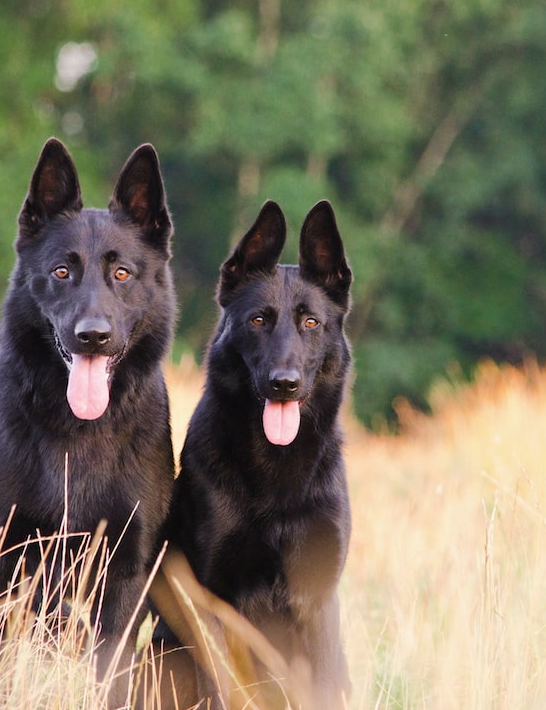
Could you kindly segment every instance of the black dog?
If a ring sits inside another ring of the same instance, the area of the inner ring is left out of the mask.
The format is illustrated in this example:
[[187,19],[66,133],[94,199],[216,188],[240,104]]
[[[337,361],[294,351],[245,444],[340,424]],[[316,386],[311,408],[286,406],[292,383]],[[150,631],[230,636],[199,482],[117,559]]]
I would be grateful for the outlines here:
[[[171,498],[174,470],[167,396],[160,363],[171,341],[175,314],[175,302],[169,265],[171,226],[157,154],[151,145],[143,145],[134,152],[120,173],[108,210],[83,209],[77,173],[71,158],[61,142],[51,138],[44,146],[19,218],[20,231],[16,243],[17,259],[5,303],[0,335],[0,525],[5,525],[12,506],[16,506],[3,549],[29,539],[58,532],[64,516],[65,458],[68,454],[68,532],[94,533],[101,519],[107,519],[106,533],[111,547],[115,546],[135,507],[135,513],[109,565],[100,619],[105,650],[98,660],[103,672],[136,606],[156,551],[158,532],[165,519]],[[8,587],[19,553],[0,556],[0,589]],[[39,548],[30,546],[26,553],[26,571],[32,575],[40,561]]]
[[278,205],[267,201],[254,224],[222,267],[217,297],[223,313],[208,349],[206,388],[190,423],[181,458],[181,475],[177,478],[167,536],[185,552],[200,582],[241,612],[267,636],[290,663],[303,656],[309,662],[314,693],[310,709],[341,707],[341,698],[348,685],[345,662],[340,643],[337,585],[344,565],[350,532],[350,513],[338,418],[351,356],[344,332],[344,320],[348,311],[351,276],[331,205],[323,200],[310,211],[301,230],[299,266],[277,265],[285,240],[285,220]]

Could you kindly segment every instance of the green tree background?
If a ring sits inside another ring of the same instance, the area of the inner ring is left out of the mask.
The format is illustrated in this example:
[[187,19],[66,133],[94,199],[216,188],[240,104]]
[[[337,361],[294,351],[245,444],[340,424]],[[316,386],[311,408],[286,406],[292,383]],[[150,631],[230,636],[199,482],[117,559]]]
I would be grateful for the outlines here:
[[332,200],[355,275],[354,302],[350,325],[356,365],[355,409],[364,422],[392,414],[393,399],[401,395],[424,407],[431,382],[457,365],[467,377],[480,356],[519,362],[530,353],[546,356],[546,77],[546,6],[542,0],[312,0],[93,0],[4,0],[0,9],[0,289],[4,289],[12,266],[16,218],[41,146],[53,134],[66,142],[77,163],[87,206],[103,206],[122,163],[138,143],[152,141],[160,153],[176,229],[174,267],[182,306],[177,343],[199,357],[215,319],[213,292],[219,266],[234,239],[247,229],[265,198],[276,199],[285,210],[291,231],[285,260],[295,259],[299,226],[314,201],[326,197]]

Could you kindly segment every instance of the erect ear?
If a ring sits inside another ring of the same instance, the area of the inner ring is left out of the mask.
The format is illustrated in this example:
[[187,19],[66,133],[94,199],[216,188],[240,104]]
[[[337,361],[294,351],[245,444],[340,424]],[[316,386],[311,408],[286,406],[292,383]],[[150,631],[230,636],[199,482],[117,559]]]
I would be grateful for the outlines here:
[[172,231],[172,225],[166,202],[165,191],[157,154],[153,146],[149,144],[144,144],[137,148],[131,155],[120,172],[109,206],[111,212],[123,211],[141,230],[152,245],[162,250],[168,251],[169,242]]
[[309,212],[302,227],[300,239],[300,260],[299,264],[302,277],[322,287],[332,300],[347,309],[349,304],[349,290],[352,279],[352,274],[345,258],[343,244],[337,227],[334,213],[331,205],[328,201],[324,200],[317,203]]
[[221,274],[218,292],[218,300],[220,305],[224,306],[238,285],[245,280],[251,272],[262,271],[271,273],[275,271],[286,237],[286,225],[284,216],[279,206],[276,202],[270,200],[265,202],[254,224],[236,246],[230,257],[225,261],[221,268]]
[[19,217],[20,233],[21,237],[32,237],[41,229],[46,222],[62,212],[82,210],[81,193],[75,166],[65,146],[58,139],[50,138],[44,145],[36,167],[32,176],[28,194],[23,204]]

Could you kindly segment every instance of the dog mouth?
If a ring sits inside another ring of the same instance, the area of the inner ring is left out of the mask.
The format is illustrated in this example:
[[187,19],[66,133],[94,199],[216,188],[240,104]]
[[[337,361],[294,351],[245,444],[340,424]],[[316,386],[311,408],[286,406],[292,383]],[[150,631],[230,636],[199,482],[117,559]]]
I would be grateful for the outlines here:
[[298,434],[300,425],[300,402],[296,400],[280,401],[274,401],[266,398],[264,405],[262,416],[262,423],[265,435],[269,442],[275,445],[286,446],[292,443]]
[[54,331],[55,342],[58,350],[69,371],[68,385],[66,394],[68,403],[74,415],[78,418],[84,420],[95,420],[102,416],[108,407],[110,396],[110,387],[113,371],[125,355],[127,345],[119,352],[109,356],[97,354],[78,354],[69,352],[63,345],[56,331]]

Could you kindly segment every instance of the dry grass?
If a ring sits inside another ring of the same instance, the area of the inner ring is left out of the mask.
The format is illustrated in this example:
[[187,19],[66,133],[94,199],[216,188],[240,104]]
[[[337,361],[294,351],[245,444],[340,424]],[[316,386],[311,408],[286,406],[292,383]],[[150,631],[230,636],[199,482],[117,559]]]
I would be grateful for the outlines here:
[[[353,512],[353,537],[341,591],[344,633],[354,686],[350,710],[461,710],[542,710],[546,705],[546,372],[531,363],[525,370],[482,365],[472,386],[438,386],[431,398],[433,414],[428,418],[399,403],[402,432],[398,437],[365,432],[347,414],[347,456]],[[73,629],[68,637],[51,638],[45,624],[38,624],[36,637],[11,617],[9,628],[5,611],[0,611],[0,634],[11,639],[0,655],[0,708],[77,708],[95,710],[101,706],[88,669],[88,649],[85,645],[83,659],[76,659],[71,650],[82,642]],[[174,448],[179,452],[189,417],[200,394],[202,376],[189,364],[167,371],[172,401]]]
[[[431,395],[432,416],[423,416],[401,401],[397,407],[403,431],[397,436],[366,433],[350,416],[346,416],[347,443],[346,447],[353,515],[353,534],[348,562],[342,582],[342,602],[345,642],[352,673],[354,691],[350,706],[354,710],[382,709],[397,710],[544,710],[546,703],[546,373],[531,362],[522,370],[485,363],[477,370],[475,384],[460,386],[441,383]],[[178,412],[176,437],[182,440],[189,411]],[[173,388],[174,407],[183,407],[186,389]],[[189,397],[190,411],[196,399],[193,385]]]
[[[31,579],[21,567],[14,574],[11,589],[3,596],[0,611],[0,707],[18,710],[25,708],[103,708],[101,688],[95,681],[92,657],[96,642],[96,630],[90,625],[90,614],[93,598],[101,594],[104,564],[99,562],[95,582],[87,589],[93,560],[101,558],[101,531],[95,539],[86,538],[70,560],[67,551],[69,536],[65,533],[54,538],[38,538],[44,561],[62,560],[62,566],[66,571],[62,580],[56,582],[44,567]],[[60,589],[62,598],[71,598],[72,610],[68,616],[59,608],[47,611],[45,605],[36,613],[32,608],[33,591],[43,586],[50,599],[58,598]]]
[[352,708],[428,708],[436,710],[525,710],[546,708],[546,374],[531,364],[523,371],[487,364],[478,369],[476,384],[455,389],[444,384],[432,394],[433,417],[425,417],[400,404],[401,437],[367,436],[353,428],[348,441],[348,459],[354,522],[354,532],[343,587],[347,649],[352,666],[355,691]]

